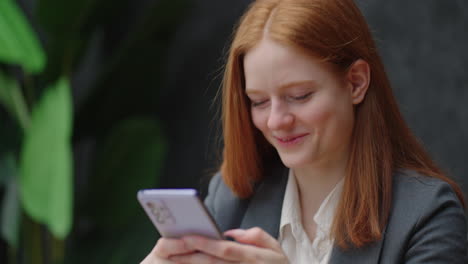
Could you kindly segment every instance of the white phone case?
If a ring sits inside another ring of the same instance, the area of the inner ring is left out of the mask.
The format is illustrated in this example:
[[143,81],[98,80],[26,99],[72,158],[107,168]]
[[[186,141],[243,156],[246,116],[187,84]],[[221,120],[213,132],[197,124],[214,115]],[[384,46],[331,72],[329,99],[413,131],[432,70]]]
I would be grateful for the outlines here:
[[168,238],[179,238],[188,235],[199,235],[214,239],[223,239],[222,235],[210,214],[198,196],[196,190],[192,189],[146,189],[138,191],[137,197],[141,205],[161,235]]

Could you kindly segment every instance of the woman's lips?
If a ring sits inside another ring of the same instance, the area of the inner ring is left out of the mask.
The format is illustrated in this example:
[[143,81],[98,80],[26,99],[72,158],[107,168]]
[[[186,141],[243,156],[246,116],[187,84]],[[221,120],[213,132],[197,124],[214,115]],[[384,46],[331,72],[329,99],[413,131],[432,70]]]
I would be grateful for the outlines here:
[[302,141],[302,139],[308,135],[310,134],[308,133],[302,133],[304,134],[300,134],[284,137],[280,137],[274,136],[274,137],[278,143],[282,146],[290,146],[295,145]]

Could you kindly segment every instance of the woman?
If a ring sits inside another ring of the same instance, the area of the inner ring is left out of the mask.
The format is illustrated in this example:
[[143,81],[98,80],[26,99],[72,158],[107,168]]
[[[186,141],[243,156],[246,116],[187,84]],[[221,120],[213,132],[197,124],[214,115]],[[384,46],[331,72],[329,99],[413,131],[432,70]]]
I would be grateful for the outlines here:
[[365,20],[353,0],[260,0],[253,3],[241,20],[233,40],[224,75],[223,98],[224,158],[220,173],[212,179],[206,204],[225,235],[237,241],[217,241],[195,236],[173,239],[161,238],[143,263],[466,263],[466,223],[463,198],[459,187],[439,170],[406,125],[399,111],[382,63]]

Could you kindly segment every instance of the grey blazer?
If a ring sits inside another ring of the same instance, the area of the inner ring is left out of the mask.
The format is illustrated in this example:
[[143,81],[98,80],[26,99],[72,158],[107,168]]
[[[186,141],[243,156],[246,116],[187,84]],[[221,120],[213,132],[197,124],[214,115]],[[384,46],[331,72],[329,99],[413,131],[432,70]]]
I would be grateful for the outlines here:
[[[330,264],[353,263],[383,263],[387,264],[404,263],[412,264],[419,263],[438,263],[467,264],[467,235],[465,214],[462,206],[449,184],[440,180],[424,176],[411,171],[401,171],[394,174],[393,187],[393,207],[381,240],[360,248],[344,250],[336,246],[333,249]],[[256,186],[254,195],[248,199],[238,199],[224,183],[219,173],[211,180],[207,197],[205,203],[222,231],[234,228],[243,228],[260,227],[274,237],[278,237],[279,227],[283,198],[288,176],[286,168],[281,167],[274,170],[272,174]]]

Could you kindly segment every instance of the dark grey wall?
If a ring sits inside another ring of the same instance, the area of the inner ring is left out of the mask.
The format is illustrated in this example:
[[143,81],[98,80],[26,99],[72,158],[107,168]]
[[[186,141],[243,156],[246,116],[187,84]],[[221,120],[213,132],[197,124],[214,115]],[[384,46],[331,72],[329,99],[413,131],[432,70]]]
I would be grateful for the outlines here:
[[466,50],[468,46],[468,0],[431,0],[417,1],[395,0],[390,1],[382,0],[360,0],[359,4],[368,21],[373,32],[385,64],[401,109],[409,125],[424,144],[440,166],[461,184],[465,191],[465,197],[468,193],[468,54]]
[[166,131],[169,138],[169,152],[161,183],[163,187],[187,186],[205,187],[211,175],[216,171],[220,159],[219,150],[219,138],[220,132],[218,115],[219,105],[213,103],[220,84],[225,49],[228,48],[230,38],[234,25],[250,1],[244,0],[229,1],[211,0],[196,0],[190,13],[183,23],[176,35],[168,55],[169,59],[169,64],[167,68],[167,83],[162,91],[161,100],[157,105],[162,108],[157,111],[164,114],[159,116],[167,126]]
[[[368,20],[376,39],[404,116],[416,135],[420,138],[438,163],[463,186],[468,196],[468,108],[468,54],[465,50],[468,45],[468,0],[430,0],[418,1],[396,0],[360,0],[359,4]],[[170,64],[168,68],[169,79],[161,98],[166,98],[160,104],[167,113],[163,118],[168,124],[167,130],[170,138],[170,145],[167,162],[164,173],[163,186],[200,186],[200,181],[216,164],[217,151],[214,137],[217,135],[217,119],[215,115],[216,108],[210,108],[214,96],[219,84],[219,69],[222,65],[223,49],[228,45],[232,27],[250,1],[245,0],[239,1],[199,0],[194,2],[195,7],[175,38],[170,55]],[[180,96],[182,92],[189,96]]]

